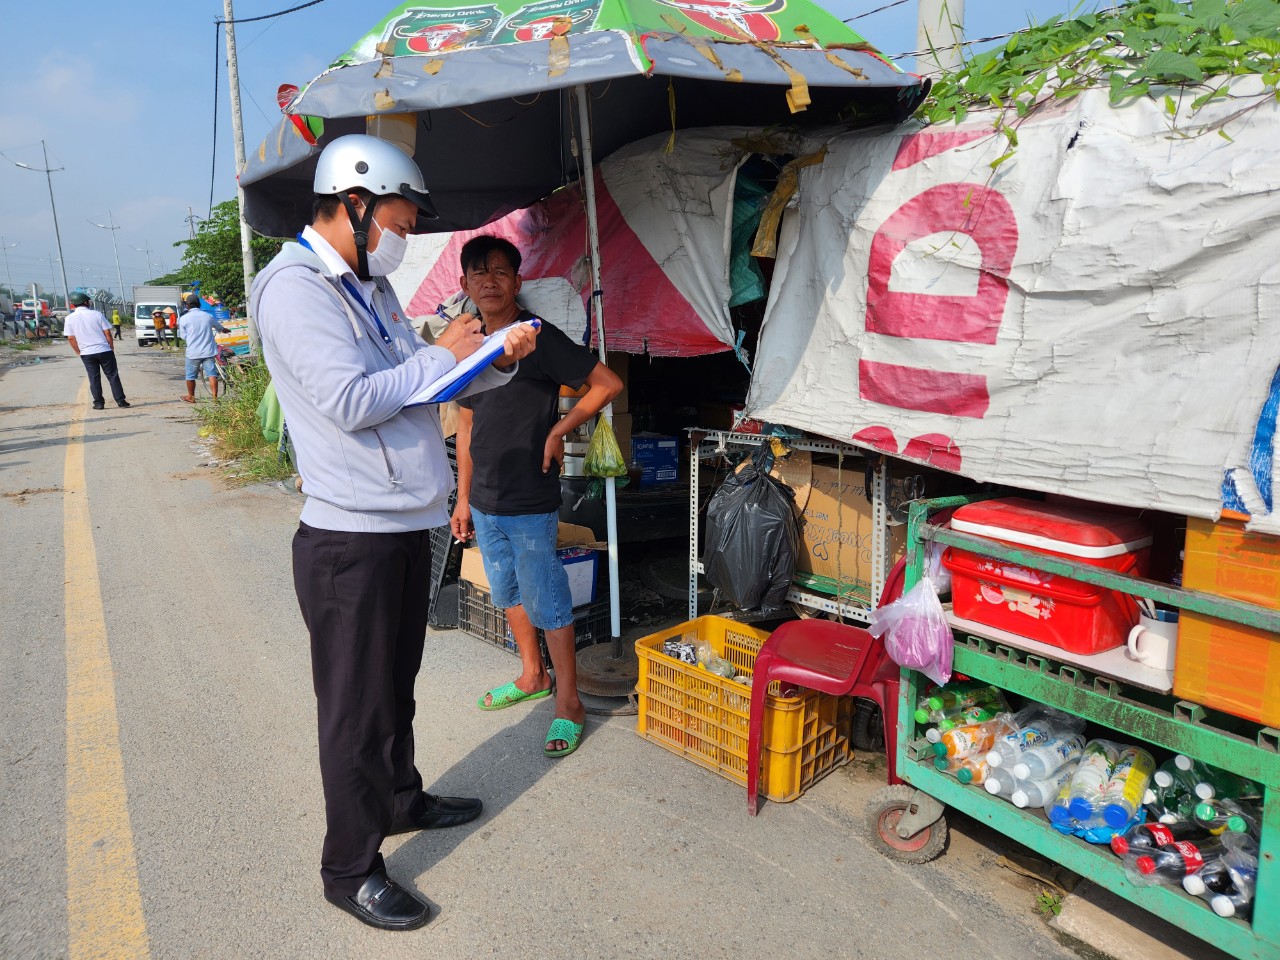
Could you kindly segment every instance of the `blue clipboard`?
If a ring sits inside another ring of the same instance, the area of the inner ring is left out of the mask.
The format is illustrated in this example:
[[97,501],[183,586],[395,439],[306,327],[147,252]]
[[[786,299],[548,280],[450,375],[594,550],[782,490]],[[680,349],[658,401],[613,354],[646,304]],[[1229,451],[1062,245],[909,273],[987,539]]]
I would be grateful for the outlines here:
[[444,403],[455,398],[481,373],[503,353],[506,336],[509,331],[522,324],[530,325],[536,330],[541,328],[541,321],[537,318],[511,325],[486,337],[478,349],[441,377],[434,381],[405,403],[406,407],[432,403]]

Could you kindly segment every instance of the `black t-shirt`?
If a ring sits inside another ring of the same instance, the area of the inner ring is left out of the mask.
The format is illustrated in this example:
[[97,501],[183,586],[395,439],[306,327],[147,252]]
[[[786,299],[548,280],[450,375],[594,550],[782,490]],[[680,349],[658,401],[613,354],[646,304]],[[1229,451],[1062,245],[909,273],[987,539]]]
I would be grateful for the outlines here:
[[[574,342],[558,328],[544,321],[537,338],[536,349],[519,363],[518,370],[509,383],[460,400],[460,405],[473,411],[470,451],[473,466],[470,490],[470,505],[484,513],[510,516],[558,511],[561,502],[559,466],[554,463],[545,475],[541,469],[547,435],[559,417],[558,402],[560,385],[579,389],[598,362],[592,351]],[[529,320],[533,315],[522,311],[518,319]]]

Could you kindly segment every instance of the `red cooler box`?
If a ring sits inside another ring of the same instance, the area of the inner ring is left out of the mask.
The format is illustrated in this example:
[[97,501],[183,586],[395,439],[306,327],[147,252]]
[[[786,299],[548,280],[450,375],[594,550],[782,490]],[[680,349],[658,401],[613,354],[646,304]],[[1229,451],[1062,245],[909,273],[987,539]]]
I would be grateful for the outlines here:
[[[1131,596],[1038,570],[1028,569],[952,547],[944,551],[943,562],[953,575],[953,609],[957,616],[1081,654],[1092,654],[1122,646],[1138,617],[1137,605]],[[951,529],[1120,572],[1146,576],[1152,535],[1144,522],[1124,515],[1037,502],[1017,497],[970,504],[954,512]]]

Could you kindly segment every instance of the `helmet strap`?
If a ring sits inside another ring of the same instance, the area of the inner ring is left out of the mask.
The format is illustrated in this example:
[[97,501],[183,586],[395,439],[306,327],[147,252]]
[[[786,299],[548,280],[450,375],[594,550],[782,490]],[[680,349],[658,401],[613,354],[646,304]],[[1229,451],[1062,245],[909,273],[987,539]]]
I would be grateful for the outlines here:
[[344,192],[337,195],[347,211],[353,233],[357,257],[357,277],[365,282],[371,279],[368,269],[368,251],[369,229],[373,220],[375,207],[378,200],[378,196],[372,196],[366,204],[363,218],[359,216],[349,194]]

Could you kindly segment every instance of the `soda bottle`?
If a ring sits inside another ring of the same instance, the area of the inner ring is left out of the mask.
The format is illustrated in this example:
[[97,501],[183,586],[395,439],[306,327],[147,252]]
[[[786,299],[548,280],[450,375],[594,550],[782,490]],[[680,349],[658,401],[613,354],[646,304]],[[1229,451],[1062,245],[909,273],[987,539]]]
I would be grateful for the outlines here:
[[984,787],[992,796],[1010,797],[1018,782],[1008,767],[1001,767],[995,768],[988,766]]
[[1140,876],[1155,882],[1181,882],[1185,876],[1198,872],[1221,856],[1224,850],[1221,844],[1215,841],[1198,844],[1191,841],[1176,841],[1168,846],[1149,849],[1133,861],[1133,865]]
[[1215,895],[1232,892],[1236,889],[1224,859],[1220,859],[1212,864],[1206,865],[1199,873],[1190,874],[1183,878],[1182,884],[1186,892],[1194,896],[1210,899]]
[[1149,823],[1136,825],[1124,833],[1115,835],[1110,842],[1111,849],[1118,856],[1153,848],[1167,846],[1175,842],[1186,840],[1196,842],[1205,840],[1210,836],[1209,832],[1193,821],[1180,821],[1172,824]]
[[1073,777],[1068,808],[1072,819],[1086,821],[1093,819],[1096,805],[1101,797],[1103,789],[1110,780],[1112,770],[1119,758],[1120,746],[1111,741],[1099,739],[1086,743]]
[[916,719],[918,723],[937,722],[929,715],[936,711],[961,710],[967,707],[992,703],[997,704],[1001,709],[1005,709],[1003,694],[991,685],[973,681],[950,685],[940,688],[927,698],[921,708],[917,708]]
[[939,741],[932,745],[937,757],[964,758],[989,751],[997,736],[1001,736],[1008,731],[1008,722],[1004,720],[995,720],[984,723],[961,726],[941,733]]
[[1013,767],[1013,772],[1020,780],[1041,779],[1047,778],[1069,761],[1078,758],[1084,750],[1086,739],[1083,733],[1066,733],[1055,735],[1039,745],[1023,751],[1019,760]]
[[995,718],[999,712],[995,704],[989,705],[974,705],[963,709],[953,714],[949,714],[936,721],[939,732],[945,732],[958,726],[986,722]]
[[1194,809],[1191,821],[1202,827],[1208,833],[1219,836],[1227,831],[1241,833],[1250,832],[1249,819],[1240,806],[1227,799],[1200,802]]
[[1162,764],[1154,773],[1151,784],[1144,793],[1143,803],[1160,821],[1169,822],[1189,818],[1197,800],[1192,790],[1193,785],[1185,773],[1176,766],[1175,760],[1171,759]]
[[1124,827],[1133,817],[1139,808],[1155,767],[1154,758],[1147,750],[1134,746],[1127,746],[1122,751],[1119,759],[1113,770],[1112,777],[1104,789],[1100,801],[1103,812],[1103,820],[1108,826],[1119,829]]
[[934,761],[935,768],[941,772],[948,773],[956,777],[958,781],[964,784],[982,784],[986,779],[988,768],[985,760],[977,756],[962,758],[956,758],[936,757]]
[[1222,917],[1229,917],[1238,916],[1247,920],[1251,912],[1253,899],[1252,892],[1233,890],[1232,892],[1216,895],[1210,901],[1210,905],[1216,914]]
[[1190,772],[1198,778],[1193,791],[1202,800],[1209,800],[1217,798],[1242,799],[1256,799],[1261,797],[1260,787],[1254,782],[1236,774],[1193,760]]
[[1070,782],[1078,761],[1071,761],[1047,777],[1027,780],[1020,779],[1010,797],[1011,803],[1020,808],[1034,806],[1043,807],[1055,797],[1063,785]]

